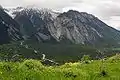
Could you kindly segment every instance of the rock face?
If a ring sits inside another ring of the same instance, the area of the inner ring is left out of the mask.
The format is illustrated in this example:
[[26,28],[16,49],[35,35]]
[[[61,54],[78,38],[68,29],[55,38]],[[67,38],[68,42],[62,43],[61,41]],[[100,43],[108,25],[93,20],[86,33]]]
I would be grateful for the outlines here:
[[58,40],[63,40],[64,38],[69,40],[73,42],[74,43],[78,44],[80,43],[85,44],[85,43],[89,44],[88,43],[92,44],[97,43],[103,41],[107,42],[110,41],[114,41],[114,42],[119,40],[120,38],[120,32],[112,28],[104,23],[94,16],[90,14],[83,12],[80,13],[76,11],[71,10],[65,13],[60,14],[56,19],[54,22],[54,27],[56,27],[56,30],[52,30],[55,31],[55,36],[57,39]]
[[7,43],[11,40],[16,40],[14,41],[22,39],[21,35],[20,37],[20,33],[19,29],[20,27],[18,23],[16,23],[16,21],[9,16],[6,12],[4,12],[3,8],[0,8],[0,44]]
[[28,39],[34,39],[40,41],[48,41],[53,40],[55,41],[54,37],[52,36],[49,30],[48,24],[49,22],[53,22],[54,18],[57,17],[58,13],[56,13],[50,10],[46,9],[42,9],[40,10],[36,8],[25,8],[19,7],[21,8],[17,8],[12,10],[10,9],[11,10],[6,10],[10,15],[15,16],[13,17],[15,21],[16,19],[17,24],[18,22],[21,27],[20,28],[20,32],[22,33],[23,37],[25,40]]
[[[119,43],[120,37],[120,32],[113,28],[107,25],[96,17],[90,14],[84,12],[80,12],[72,10],[69,11],[64,13],[58,13],[51,11],[53,10],[45,9],[29,8],[25,8],[19,7],[15,9],[14,9],[12,13],[10,13],[14,15],[14,19],[20,26],[20,32],[21,32],[24,39],[34,39],[41,42],[42,41],[55,41],[60,42],[64,41],[73,43],[78,44],[89,44],[104,43],[110,43],[112,42]],[[7,12],[9,13],[10,11],[8,10]]]

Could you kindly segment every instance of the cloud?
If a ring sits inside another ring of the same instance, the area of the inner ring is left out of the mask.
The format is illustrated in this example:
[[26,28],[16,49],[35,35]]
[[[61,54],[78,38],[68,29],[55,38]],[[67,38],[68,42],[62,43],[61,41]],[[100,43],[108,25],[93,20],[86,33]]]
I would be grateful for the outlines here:
[[78,3],[82,1],[83,0],[0,0],[1,4],[2,5],[6,7],[12,7],[17,6],[21,6],[34,5],[42,8],[46,8],[57,9],[61,9],[67,6],[70,6],[74,4],[74,3]]
[[24,6],[30,5],[35,6],[42,8],[48,8],[64,12],[64,11],[68,11],[69,9],[73,9],[77,10],[81,12],[87,12],[92,14],[98,17],[102,20],[109,25],[114,27],[118,29],[120,29],[120,4],[119,6],[120,0],[0,0],[1,5],[4,7],[9,7]]

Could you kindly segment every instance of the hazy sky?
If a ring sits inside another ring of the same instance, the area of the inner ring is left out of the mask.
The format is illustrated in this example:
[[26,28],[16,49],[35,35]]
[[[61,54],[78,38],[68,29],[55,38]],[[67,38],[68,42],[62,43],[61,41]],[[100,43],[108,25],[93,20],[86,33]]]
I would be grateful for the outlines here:
[[64,11],[68,11],[69,9],[73,9],[77,10],[81,12],[87,12],[93,14],[98,17],[109,25],[120,30],[120,0],[0,0],[0,4],[4,7],[11,7],[22,6],[26,6],[30,5],[35,6],[42,8],[48,8],[56,10],[63,12]]

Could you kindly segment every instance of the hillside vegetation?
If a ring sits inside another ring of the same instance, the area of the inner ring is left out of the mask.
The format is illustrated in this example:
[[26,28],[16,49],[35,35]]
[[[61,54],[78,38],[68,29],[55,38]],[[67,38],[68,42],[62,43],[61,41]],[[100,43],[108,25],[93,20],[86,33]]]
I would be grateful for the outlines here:
[[[87,45],[67,44],[65,45],[61,43],[57,44],[44,43],[40,43],[39,45],[36,43],[26,42],[21,45],[21,43],[20,42],[16,42],[14,43],[1,45],[0,48],[0,80],[120,80],[120,55],[116,55],[111,57],[105,57],[108,55],[112,55],[120,51],[119,48],[109,48],[105,49],[106,51],[106,54],[101,54],[100,50],[93,47],[91,47]],[[51,59],[56,62],[60,64],[58,65],[51,65],[53,66],[48,65],[44,65],[41,58],[43,53],[46,55],[46,58],[51,60]],[[96,58],[97,56],[99,59],[100,60],[95,60]],[[34,50],[38,51],[37,52],[36,54]],[[104,49],[103,49],[101,49],[101,51],[103,50],[103,53],[104,51]],[[104,58],[106,59],[101,59]]]
[[120,55],[117,55],[112,57],[105,60],[97,60],[91,61],[88,63],[81,62],[71,63],[65,63],[64,65],[56,66],[48,66],[42,65],[42,64],[39,60],[35,60],[29,59],[31,60],[25,60],[21,62],[7,62],[1,61],[0,64],[0,80],[120,80]]
[[[97,53],[99,53],[97,49],[92,47],[83,45],[71,44],[57,44],[43,43],[39,43],[39,46],[38,43],[32,43],[34,44],[26,43],[22,44],[24,45],[20,45],[20,43],[12,43],[10,44],[5,44],[0,46],[0,59],[2,60],[6,60],[6,59],[10,61],[12,59],[14,59],[12,57],[17,54],[21,56],[24,59],[39,59],[39,61],[42,57],[42,54],[45,54],[46,56],[46,58],[51,59],[58,62],[63,62],[76,61],[80,60],[80,58],[84,55],[89,55],[94,58],[99,54]],[[38,53],[37,54],[33,51],[36,50]],[[26,49],[26,44],[29,47],[27,48]]]

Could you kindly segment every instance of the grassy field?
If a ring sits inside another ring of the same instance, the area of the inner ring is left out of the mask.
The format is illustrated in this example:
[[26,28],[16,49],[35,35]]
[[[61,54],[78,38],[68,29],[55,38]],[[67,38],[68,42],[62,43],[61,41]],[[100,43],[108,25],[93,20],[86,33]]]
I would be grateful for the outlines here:
[[104,61],[102,60],[98,60],[92,61],[89,63],[80,62],[72,63],[67,63],[63,65],[57,66],[46,66],[42,65],[40,61],[36,60],[25,60],[22,62],[7,62],[1,61],[0,64],[0,80],[120,80],[120,61],[118,57],[114,56]]

